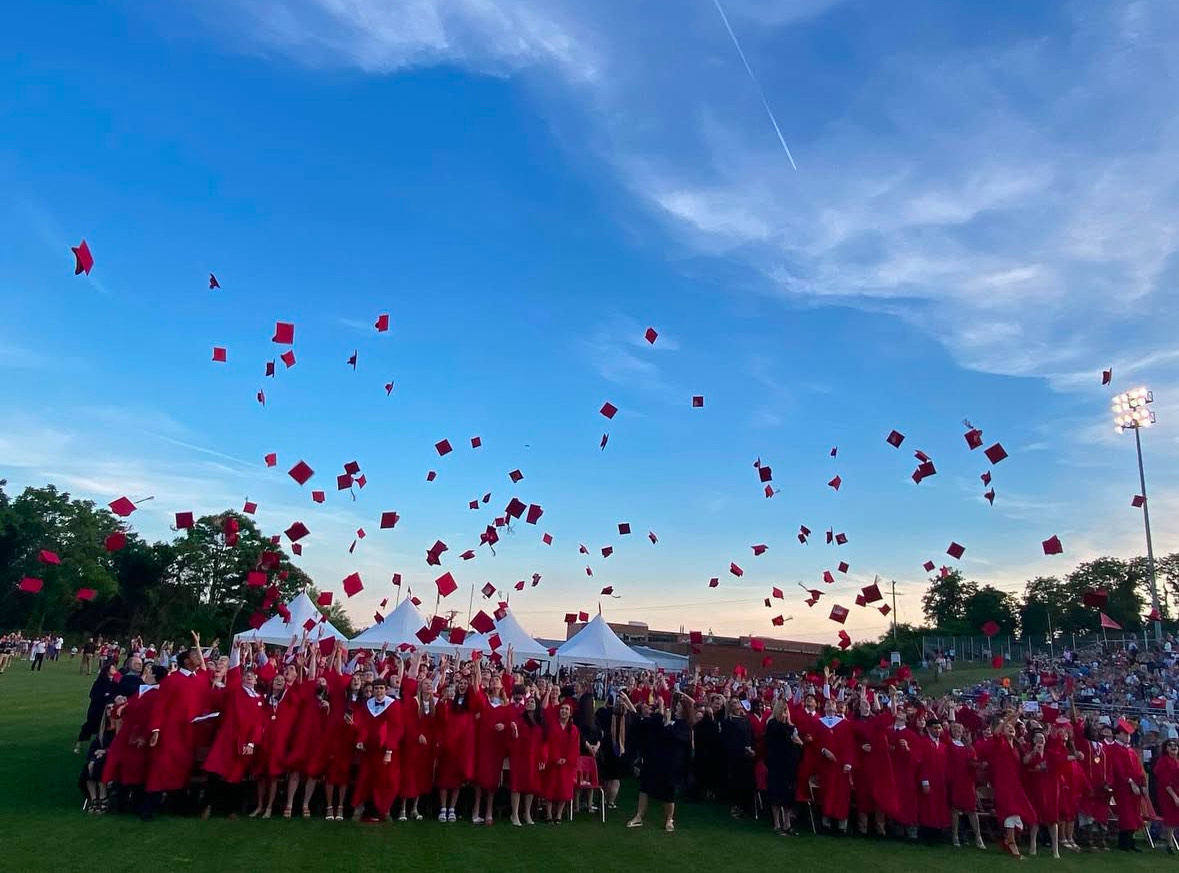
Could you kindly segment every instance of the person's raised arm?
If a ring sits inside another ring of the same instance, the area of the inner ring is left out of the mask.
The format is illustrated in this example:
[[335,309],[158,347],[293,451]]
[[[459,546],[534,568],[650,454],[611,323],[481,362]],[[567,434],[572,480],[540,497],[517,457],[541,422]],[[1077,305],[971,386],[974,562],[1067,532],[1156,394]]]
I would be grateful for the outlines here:
[[194,648],[198,654],[200,661],[198,670],[204,671],[206,668],[206,664],[205,657],[200,644],[200,635],[195,631],[191,631],[194,643]]

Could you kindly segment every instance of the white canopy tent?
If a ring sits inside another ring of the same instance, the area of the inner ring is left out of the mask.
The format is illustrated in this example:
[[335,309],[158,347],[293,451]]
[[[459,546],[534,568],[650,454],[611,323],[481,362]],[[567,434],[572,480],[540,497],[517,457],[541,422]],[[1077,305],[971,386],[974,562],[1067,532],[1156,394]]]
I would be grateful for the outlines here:
[[312,602],[306,592],[302,592],[286,605],[291,618],[287,622],[282,615],[276,614],[266,621],[256,630],[246,630],[234,636],[234,643],[259,641],[267,645],[288,646],[293,636],[301,639],[305,631],[304,626],[308,619],[315,621],[316,625],[308,634],[308,639],[314,642],[333,637],[342,643],[347,643],[347,637],[327,621],[320,622],[322,614],[318,607]]
[[373,624],[346,644],[350,650],[365,649],[380,649],[387,644],[389,651],[403,644],[421,647],[421,642],[416,633],[428,623],[426,619],[410,598],[405,598],[382,622]]
[[506,611],[504,618],[495,622],[495,627],[490,634],[473,634],[468,636],[461,647],[440,647],[447,652],[452,652],[457,648],[464,657],[468,657],[471,651],[478,650],[487,653],[492,651],[489,641],[491,634],[499,634],[501,645],[497,651],[502,655],[506,655],[508,647],[512,648],[515,664],[519,667],[530,659],[534,659],[543,665],[547,665],[551,659],[547,648],[529,635],[510,611]]
[[556,660],[563,665],[582,665],[612,668],[641,668],[654,669],[654,662],[639,654],[622,642],[599,613],[573,637],[557,649]]

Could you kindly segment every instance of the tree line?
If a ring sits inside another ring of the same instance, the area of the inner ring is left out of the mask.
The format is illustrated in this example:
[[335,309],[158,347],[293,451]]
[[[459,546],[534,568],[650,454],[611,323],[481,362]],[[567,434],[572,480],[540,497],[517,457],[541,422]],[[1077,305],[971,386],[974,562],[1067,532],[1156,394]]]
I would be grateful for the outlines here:
[[[263,535],[249,515],[232,510],[193,519],[193,526],[176,530],[172,540],[149,542],[110,511],[52,486],[28,487],[15,498],[7,493],[5,480],[0,480],[0,631],[59,632],[71,637],[96,635],[123,640],[140,633],[148,640],[185,639],[191,629],[199,631],[205,639],[226,639],[256,615],[274,615],[274,586],[282,604],[304,590],[317,597],[311,577],[291,562],[282,545]],[[352,628],[342,607],[336,602],[328,611],[329,620],[342,632],[351,636]],[[20,590],[20,581],[29,576],[43,581],[38,594]],[[61,563],[46,563],[40,555],[44,550],[55,554]],[[79,599],[78,592],[95,592],[91,599]]]

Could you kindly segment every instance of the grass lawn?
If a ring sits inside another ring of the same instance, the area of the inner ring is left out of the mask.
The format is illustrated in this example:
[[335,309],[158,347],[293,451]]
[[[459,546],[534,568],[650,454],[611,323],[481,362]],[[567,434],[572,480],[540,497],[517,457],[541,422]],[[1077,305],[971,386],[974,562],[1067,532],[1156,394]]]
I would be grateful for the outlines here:
[[[161,817],[148,825],[133,818],[83,816],[76,781],[81,762],[70,750],[83,714],[90,680],[76,675],[76,666],[64,661],[35,675],[19,662],[0,678],[0,871],[234,871],[251,869],[292,871],[483,870],[495,873],[552,869],[600,872],[625,868],[650,869],[659,861],[685,872],[786,864],[841,869],[844,863],[861,871],[906,871],[915,868],[954,868],[956,873],[1010,866],[1015,863],[994,849],[984,853],[972,849],[930,848],[825,837],[776,838],[763,822],[733,821],[717,805],[683,805],[677,817],[678,832],[669,835],[656,826],[630,832],[623,827],[633,803],[633,786],[605,826],[583,814],[576,823],[519,830],[498,822],[491,830],[463,822],[445,827],[435,822],[377,825],[295,820],[199,820]],[[1046,855],[1019,866],[1060,870],[1160,870],[1179,865],[1161,852],[1131,856],[1114,852],[1101,855],[1069,856],[1055,863]],[[648,822],[659,824],[658,812]]]
[[976,663],[958,662],[952,671],[944,672],[935,680],[935,670],[915,670],[914,675],[927,695],[937,697],[948,693],[953,689],[972,685],[981,682],[1009,677],[1014,682],[1020,668],[1019,664],[1009,663],[997,670],[988,663]]

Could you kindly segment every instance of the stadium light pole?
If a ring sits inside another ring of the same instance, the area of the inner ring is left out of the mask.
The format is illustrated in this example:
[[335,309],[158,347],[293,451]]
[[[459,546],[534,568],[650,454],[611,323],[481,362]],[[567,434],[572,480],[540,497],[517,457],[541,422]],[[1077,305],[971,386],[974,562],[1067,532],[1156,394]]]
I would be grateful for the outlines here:
[[1141,444],[1140,431],[1153,425],[1157,419],[1148,406],[1153,402],[1153,393],[1144,387],[1140,387],[1113,397],[1112,410],[1116,429],[1120,434],[1130,429],[1134,432],[1138,466],[1147,549],[1147,561],[1153,614],[1155,615],[1154,632],[1156,642],[1162,642],[1162,626],[1153,550]]

